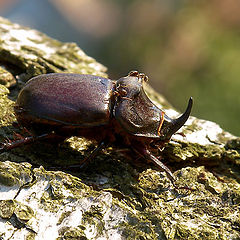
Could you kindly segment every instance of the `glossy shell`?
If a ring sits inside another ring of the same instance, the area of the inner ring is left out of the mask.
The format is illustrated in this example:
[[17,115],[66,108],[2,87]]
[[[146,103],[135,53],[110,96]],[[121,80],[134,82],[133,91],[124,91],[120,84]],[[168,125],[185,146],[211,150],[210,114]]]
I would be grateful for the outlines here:
[[111,102],[110,97],[112,92],[113,84],[109,79],[91,75],[69,74],[46,74],[35,77],[28,81],[24,88],[20,92],[16,103],[15,110],[17,117],[20,122],[26,123],[30,121],[35,122],[43,122],[43,120],[47,120],[47,124],[54,125],[58,124],[69,125],[84,127],[93,127],[108,124],[111,108]]
[[155,138],[159,138],[159,132],[163,118],[163,112],[156,106],[152,103],[145,93],[143,87],[143,79],[136,77],[129,76],[121,78],[117,81],[116,85],[116,89],[120,94],[119,98],[114,107],[113,114],[116,119],[120,124],[123,129],[127,132],[133,134],[131,135],[146,137]]

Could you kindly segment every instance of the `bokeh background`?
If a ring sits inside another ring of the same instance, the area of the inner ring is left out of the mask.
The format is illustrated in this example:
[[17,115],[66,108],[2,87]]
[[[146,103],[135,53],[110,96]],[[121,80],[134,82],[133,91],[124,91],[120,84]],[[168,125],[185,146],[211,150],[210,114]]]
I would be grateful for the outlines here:
[[218,123],[225,129],[236,135],[240,135],[240,53],[240,1],[236,0],[127,0],[19,0],[0,0],[0,15],[13,21],[39,30],[59,40],[75,42],[88,54],[107,66],[110,78],[115,79],[125,75],[131,70],[138,70],[147,74],[150,78],[150,84],[167,98],[171,104],[181,111],[185,109],[189,96],[194,96],[194,105],[193,114],[197,117],[214,121]]

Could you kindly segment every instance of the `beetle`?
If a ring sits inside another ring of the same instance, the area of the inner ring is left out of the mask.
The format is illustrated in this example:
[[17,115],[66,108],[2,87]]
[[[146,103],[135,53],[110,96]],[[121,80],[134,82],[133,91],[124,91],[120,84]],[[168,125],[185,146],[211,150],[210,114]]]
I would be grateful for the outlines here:
[[164,170],[171,181],[174,182],[174,177],[170,169],[161,162],[157,157],[151,153],[155,150],[162,149],[170,139],[172,135],[182,127],[189,117],[192,108],[193,100],[190,98],[185,112],[178,119],[171,119],[148,98],[143,87],[143,83],[148,80],[147,76],[136,71],[132,71],[127,76],[115,81],[102,77],[91,75],[64,73],[53,73],[40,75],[30,79],[19,93],[14,109],[17,121],[20,126],[26,128],[32,135],[15,141],[2,144],[0,151],[6,151],[19,146],[39,140],[60,138],[62,140],[72,136],[80,136],[98,142],[98,147],[91,153],[90,158],[95,155],[108,144],[116,142],[130,147],[138,154],[156,165],[160,170]]

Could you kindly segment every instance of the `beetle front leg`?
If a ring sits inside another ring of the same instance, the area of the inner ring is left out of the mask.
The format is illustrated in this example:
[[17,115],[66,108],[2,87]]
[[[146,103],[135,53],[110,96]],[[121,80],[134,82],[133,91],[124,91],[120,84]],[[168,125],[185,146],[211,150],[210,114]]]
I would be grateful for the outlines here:
[[156,166],[161,170],[165,171],[168,177],[173,185],[175,189],[183,189],[193,191],[195,191],[195,189],[193,189],[187,186],[177,186],[175,183],[175,178],[170,169],[165,165],[150,152],[145,145],[135,143],[137,144],[134,144],[133,150],[146,159],[149,160]]
[[168,177],[171,181],[174,186],[175,186],[175,178],[172,173],[170,169],[166,166],[150,152],[147,148],[147,147],[142,144],[137,144],[137,143],[132,147],[133,149],[133,150],[146,159],[151,161],[155,166],[161,170],[165,171]]

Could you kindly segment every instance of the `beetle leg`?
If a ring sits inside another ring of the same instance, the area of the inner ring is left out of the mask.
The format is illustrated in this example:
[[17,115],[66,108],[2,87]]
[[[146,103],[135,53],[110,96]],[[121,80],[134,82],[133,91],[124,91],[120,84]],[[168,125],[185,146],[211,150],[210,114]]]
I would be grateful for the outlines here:
[[101,141],[103,142],[100,142],[98,146],[92,151],[90,155],[85,158],[81,163],[82,166],[85,162],[86,162],[94,158],[100,150],[101,151],[106,145],[106,141]]
[[106,147],[107,144],[106,141],[101,141],[103,142],[100,142],[98,146],[91,152],[89,156],[85,157],[80,163],[81,164],[75,164],[68,167],[72,168],[82,168],[86,163],[87,162],[93,159],[99,151],[100,151],[105,147]]
[[170,169],[166,166],[157,158],[153,155],[151,153],[146,147],[146,146],[139,145],[135,144],[135,145],[133,148],[134,152],[135,151],[143,157],[148,160],[149,160],[154,163],[154,165],[158,167],[161,170],[165,171],[172,184],[175,189],[183,189],[193,191],[195,191],[195,189],[193,189],[187,186],[177,186],[175,183],[175,178],[172,173]]
[[171,181],[174,186],[175,186],[174,181],[175,183],[175,178],[172,173],[170,169],[166,166],[158,159],[153,155],[151,153],[146,147],[146,146],[139,145],[139,147],[136,143],[135,146],[134,145],[133,150],[137,152],[139,154],[146,159],[151,161],[156,166],[161,170],[165,171],[168,177]]
[[11,150],[11,149],[19,147],[23,145],[32,143],[36,141],[48,138],[50,138],[56,135],[54,132],[50,132],[52,133],[46,133],[41,135],[35,136],[24,137],[18,140],[13,141],[9,141],[1,144],[0,147],[0,153],[3,152]]

